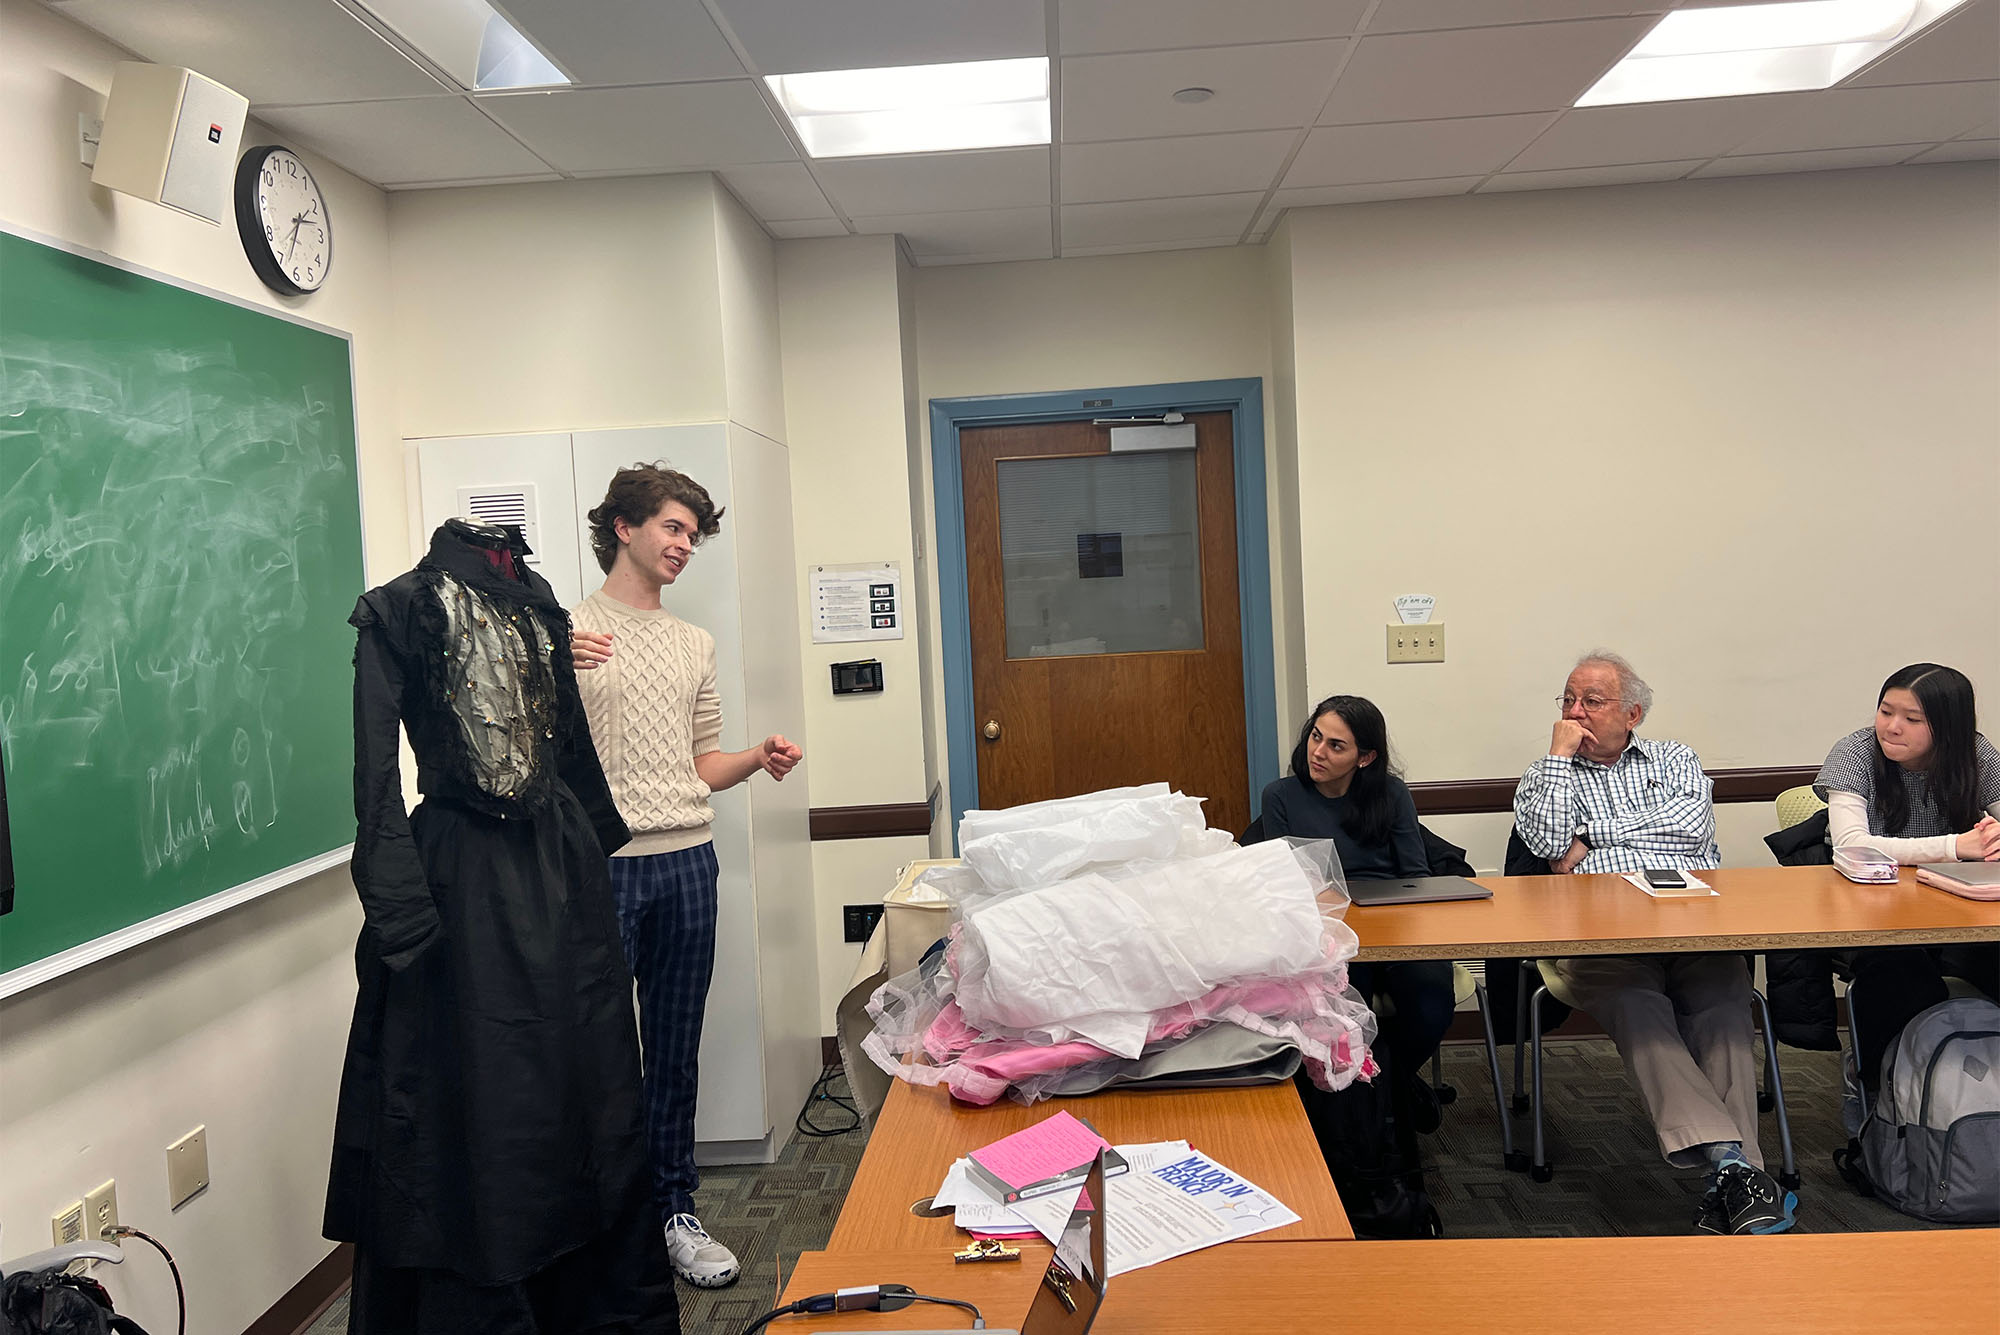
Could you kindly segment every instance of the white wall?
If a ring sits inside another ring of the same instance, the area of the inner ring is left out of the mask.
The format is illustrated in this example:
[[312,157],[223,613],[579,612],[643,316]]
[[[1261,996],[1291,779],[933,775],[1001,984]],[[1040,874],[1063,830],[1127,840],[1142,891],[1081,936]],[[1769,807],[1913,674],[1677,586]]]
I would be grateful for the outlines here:
[[714,244],[718,284],[719,320],[729,418],[781,446],[788,442],[774,242],[729,191],[712,185]]
[[[331,1250],[319,1235],[335,1094],[354,991],[352,950],[361,915],[343,869],[314,878],[0,1004],[0,1250],[13,1255],[49,1245],[49,1215],[107,1177],[117,1179],[121,1217],[163,1239],[177,1256],[189,1289],[191,1331],[241,1331]],[[277,298],[255,280],[234,233],[92,186],[76,155],[77,112],[100,114],[115,62],[130,56],[37,4],[0,0],[0,216],[9,224],[98,250],[269,307],[288,309],[353,334],[368,577],[384,579],[406,565],[405,489],[390,376],[388,213],[381,193],[307,154],[339,236],[336,262],[325,288],[313,298]],[[173,1329],[173,1287],[158,1256],[138,1245],[123,1266],[98,1268],[121,1308],[150,1329]],[[177,1212],[168,1213],[164,1149],[199,1122],[208,1125],[212,1187]]]
[[[1273,431],[1270,280],[1263,251],[1252,248],[1222,248],[1102,257],[919,269],[915,276],[918,374],[920,398],[1010,394],[1260,376],[1265,386],[1266,462],[1273,605],[1285,607],[1290,573],[1279,548],[1285,528]],[[1287,704],[1301,693],[1291,676],[1297,662],[1281,616],[1273,627],[1281,733]],[[948,777],[941,652],[930,654],[932,729],[940,744],[936,760],[940,779]],[[927,405],[920,464],[924,549],[936,547]],[[937,597],[935,567],[926,570],[929,596]]]
[[[731,405],[725,373],[716,185],[706,174],[402,192],[391,196],[393,307],[401,435],[409,437],[567,430],[725,420]],[[751,281],[743,266],[733,266],[733,294]]]
[[[918,586],[908,482],[908,413],[911,406],[901,316],[900,259],[892,236],[786,241],[778,251],[779,304],[785,368],[785,407],[791,434],[793,512],[800,607],[808,606],[810,564],[897,561],[905,572],[905,602],[912,602]],[[923,802],[928,792],[917,609],[907,607],[904,639],[846,644],[814,644],[804,618],[797,631],[804,667],[812,806],[825,807]],[[928,840],[913,854],[909,838],[821,841],[813,846],[822,1034],[833,1034],[833,1011],[861,950],[842,941],[841,905],[875,903],[895,882],[898,867],[928,852]],[[833,696],[830,687],[830,664],[867,657],[881,660],[885,687],[880,694]]]
[[[1412,780],[1516,775],[1543,749],[1565,674],[1577,653],[1603,644],[1626,653],[1658,692],[1650,733],[1688,741],[1710,767],[1817,764],[1833,740],[1868,719],[1880,681],[1900,664],[1925,658],[1961,666],[1991,700],[2000,698],[2000,547],[1993,541],[2000,480],[2000,260],[1993,165],[1966,164],[1404,202],[1295,212],[1289,220],[1298,381],[1299,482],[1309,694],[1364,693],[1382,705]],[[1383,639],[1396,594],[1433,593],[1448,631],[1446,664],[1387,667]],[[1762,804],[1725,813],[1725,859],[1764,863]],[[1457,837],[1476,827],[1478,865],[1497,866],[1506,821],[1486,818],[1439,827]]]

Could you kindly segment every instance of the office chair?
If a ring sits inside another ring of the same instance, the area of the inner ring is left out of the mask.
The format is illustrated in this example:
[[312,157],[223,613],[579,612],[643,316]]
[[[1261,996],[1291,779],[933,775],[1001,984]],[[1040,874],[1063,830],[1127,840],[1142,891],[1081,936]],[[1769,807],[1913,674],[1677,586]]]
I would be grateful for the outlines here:
[[1812,786],[1808,785],[1785,790],[1776,797],[1774,804],[1780,829],[1787,829],[1810,818],[1818,812],[1827,809],[1828,804],[1818,797]]
[[[1539,1012],[1545,998],[1552,998],[1574,1008],[1574,998],[1569,996],[1549,960],[1523,961],[1516,1029],[1515,1107],[1521,1107],[1521,1048],[1517,1035],[1528,1033],[1532,1048],[1532,1096],[1529,1103],[1533,1116],[1532,1155],[1527,1166],[1533,1181],[1548,1182],[1554,1172],[1547,1159],[1544,1134],[1543,1049]],[[1752,996],[1761,1024],[1765,1053],[1765,1074],[1769,1087],[1769,1095],[1759,1094],[1759,1111],[1776,1111],[1783,1163],[1777,1180],[1788,1190],[1796,1190],[1800,1184],[1777,1054],[1777,1044],[1765,996],[1753,987]]]

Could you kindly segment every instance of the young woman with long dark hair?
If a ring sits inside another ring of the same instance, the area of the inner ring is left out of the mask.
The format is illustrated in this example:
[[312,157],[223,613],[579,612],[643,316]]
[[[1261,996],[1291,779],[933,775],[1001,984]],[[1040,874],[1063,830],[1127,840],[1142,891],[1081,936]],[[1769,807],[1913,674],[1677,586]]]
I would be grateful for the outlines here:
[[[1383,714],[1372,702],[1359,696],[1335,695],[1321,702],[1304,725],[1291,759],[1291,773],[1264,789],[1260,819],[1264,836],[1333,840],[1347,879],[1396,879],[1429,874],[1413,799],[1406,785],[1394,772]],[[1451,964],[1446,960],[1351,965],[1349,979],[1363,997],[1389,996],[1395,1015],[1384,1023],[1377,1056],[1390,1074],[1394,1107],[1409,1129],[1433,1132],[1440,1121],[1436,1100],[1420,1073],[1448,1029],[1455,1006]]]
[[[1883,683],[1873,723],[1836,742],[1814,784],[1829,806],[1829,840],[1835,848],[1868,844],[1905,865],[1957,861],[2000,861],[2000,752],[1977,729],[1973,685],[1962,672],[1936,663],[1917,663],[1898,670]],[[1939,952],[1919,945],[1855,951],[1847,960],[1853,972],[1856,1061],[1863,1082],[1871,1091],[1879,1085],[1882,1055],[1913,1016],[1947,998]],[[2000,985],[2000,952],[1988,945],[1949,955],[1950,969],[1992,994]]]

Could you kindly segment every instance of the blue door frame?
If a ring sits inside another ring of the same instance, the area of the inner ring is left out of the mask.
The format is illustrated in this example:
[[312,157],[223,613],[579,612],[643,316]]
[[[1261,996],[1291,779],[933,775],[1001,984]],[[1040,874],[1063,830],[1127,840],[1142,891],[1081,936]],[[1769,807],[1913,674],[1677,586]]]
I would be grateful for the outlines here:
[[969,427],[1061,421],[1081,418],[1222,410],[1232,412],[1238,573],[1248,771],[1243,775],[1253,813],[1263,783],[1278,773],[1274,668],[1261,378],[1246,378],[1037,394],[931,399],[930,405],[937,562],[944,675],[952,844],[956,850],[958,822],[965,811],[978,805],[978,789],[960,447],[960,430]]

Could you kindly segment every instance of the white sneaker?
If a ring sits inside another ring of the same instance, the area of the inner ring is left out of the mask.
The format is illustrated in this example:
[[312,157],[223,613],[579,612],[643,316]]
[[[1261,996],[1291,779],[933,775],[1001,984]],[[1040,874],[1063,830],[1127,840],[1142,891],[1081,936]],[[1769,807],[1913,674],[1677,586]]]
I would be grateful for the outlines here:
[[737,1280],[740,1270],[738,1259],[731,1250],[708,1235],[696,1215],[681,1212],[667,1222],[665,1233],[673,1268],[680,1277],[696,1287],[711,1289],[729,1286]]

